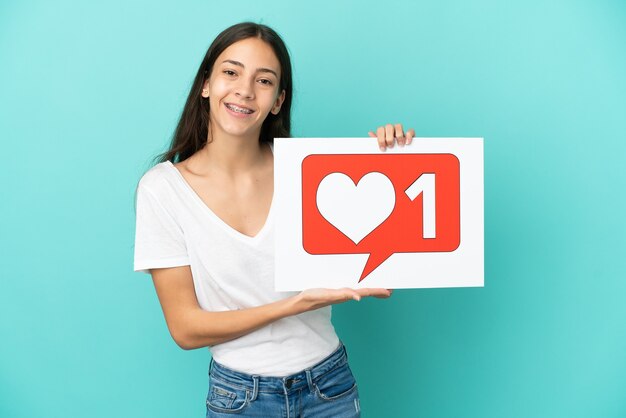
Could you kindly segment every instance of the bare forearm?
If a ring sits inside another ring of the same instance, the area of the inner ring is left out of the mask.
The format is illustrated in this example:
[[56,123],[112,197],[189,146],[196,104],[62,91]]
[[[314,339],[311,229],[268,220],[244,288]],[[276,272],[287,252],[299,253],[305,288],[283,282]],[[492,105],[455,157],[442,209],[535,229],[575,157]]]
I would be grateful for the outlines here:
[[214,345],[229,341],[247,334],[283,318],[349,300],[359,300],[363,297],[372,296],[385,299],[391,295],[391,291],[386,289],[367,288],[357,289],[341,288],[343,289],[308,289],[298,294],[276,302],[252,308],[231,311],[217,312],[210,312],[197,308],[174,317],[172,325],[177,324],[170,329],[178,344],[185,349],[192,349]]
[[183,320],[185,329],[184,349],[192,349],[215,345],[232,340],[247,334],[285,317],[298,314],[308,310],[306,305],[301,299],[300,294],[279,301],[257,307],[238,310],[218,312],[210,312],[200,309],[189,312]]

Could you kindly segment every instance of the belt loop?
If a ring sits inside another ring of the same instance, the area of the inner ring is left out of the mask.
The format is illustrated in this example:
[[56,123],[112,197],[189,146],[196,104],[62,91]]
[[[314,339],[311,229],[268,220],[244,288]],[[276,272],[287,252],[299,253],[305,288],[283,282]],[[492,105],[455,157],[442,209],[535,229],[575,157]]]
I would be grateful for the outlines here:
[[253,382],[253,390],[252,397],[250,400],[251,402],[255,400],[256,400],[258,394],[259,380],[259,376],[254,375],[252,376]]
[[309,389],[312,394],[314,391],[313,383],[312,382],[311,369],[306,369],[305,372]]
[[213,358],[211,358],[209,368],[209,375],[212,370],[213,368],[213,362],[214,364]]

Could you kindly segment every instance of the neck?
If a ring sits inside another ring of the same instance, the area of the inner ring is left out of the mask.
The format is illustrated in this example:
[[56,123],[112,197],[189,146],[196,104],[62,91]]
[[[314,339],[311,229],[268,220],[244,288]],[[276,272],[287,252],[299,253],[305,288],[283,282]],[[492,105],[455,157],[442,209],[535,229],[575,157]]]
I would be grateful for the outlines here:
[[200,152],[202,156],[201,164],[208,168],[219,170],[232,175],[246,171],[262,162],[264,154],[263,146],[260,142],[259,138],[259,134],[253,134],[245,137],[229,135],[223,132],[213,132],[209,131],[209,138],[206,145]]

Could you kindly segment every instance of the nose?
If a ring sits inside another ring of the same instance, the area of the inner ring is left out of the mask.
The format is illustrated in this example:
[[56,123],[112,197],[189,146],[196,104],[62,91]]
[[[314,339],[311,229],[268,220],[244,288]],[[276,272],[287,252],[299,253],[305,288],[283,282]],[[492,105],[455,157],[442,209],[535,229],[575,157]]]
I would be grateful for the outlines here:
[[236,84],[235,95],[244,99],[250,99],[254,98],[253,80],[241,76],[237,85]]

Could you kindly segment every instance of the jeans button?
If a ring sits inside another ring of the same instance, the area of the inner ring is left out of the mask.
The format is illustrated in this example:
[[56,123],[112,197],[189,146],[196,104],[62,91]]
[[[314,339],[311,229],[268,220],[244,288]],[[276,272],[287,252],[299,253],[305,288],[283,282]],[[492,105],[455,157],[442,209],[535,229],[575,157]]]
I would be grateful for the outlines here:
[[285,382],[285,387],[288,389],[290,389],[293,383],[293,379],[287,379]]

